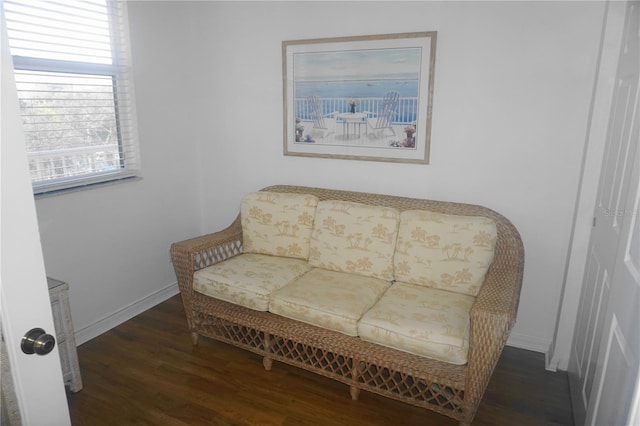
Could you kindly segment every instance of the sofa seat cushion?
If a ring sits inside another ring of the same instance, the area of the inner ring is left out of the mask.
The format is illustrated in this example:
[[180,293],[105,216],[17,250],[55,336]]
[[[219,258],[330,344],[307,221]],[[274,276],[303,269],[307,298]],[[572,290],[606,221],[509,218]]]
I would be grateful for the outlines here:
[[394,274],[395,280],[474,296],[478,294],[488,269],[493,260],[497,232],[495,222],[489,218],[477,216],[457,216],[419,210],[408,210],[401,213],[398,236],[394,258]]
[[475,297],[406,283],[395,282],[380,299],[358,322],[358,334],[364,340],[418,355],[424,356],[454,364],[462,365],[467,362],[469,323],[469,313]]
[[285,286],[311,269],[307,261],[298,259],[246,253],[231,258],[203,269],[194,272],[194,290],[203,294],[260,311],[268,311],[269,294],[275,290]]
[[313,266],[341,272],[346,272],[388,280],[393,280],[393,255],[395,247],[399,218],[399,213],[396,209],[350,202],[331,200],[318,202],[311,239],[309,263]]
[[379,298],[390,285],[388,281],[370,277],[322,269],[315,268],[292,283],[272,293],[270,298],[269,311],[282,316],[353,336],[357,336],[357,322],[361,317]]
[[241,207],[241,221],[243,232],[243,252],[248,253],[255,253],[304,259],[307,260],[309,255],[309,242],[318,198],[312,195],[269,192],[262,191],[246,195],[242,200]]

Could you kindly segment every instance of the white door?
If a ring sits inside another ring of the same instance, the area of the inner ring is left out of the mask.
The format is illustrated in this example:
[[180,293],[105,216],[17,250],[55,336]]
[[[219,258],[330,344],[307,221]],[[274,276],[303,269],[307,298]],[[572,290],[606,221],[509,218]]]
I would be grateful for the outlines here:
[[34,328],[41,328],[50,334],[55,335],[33,197],[27,164],[25,148],[11,59],[8,49],[4,17],[0,15],[1,27],[0,37],[2,48],[1,64],[0,167],[0,241],[0,311],[3,334],[15,387],[15,392],[23,425],[70,425],[70,420],[62,376],[59,354],[57,348],[46,355],[26,354],[21,351],[22,335]]
[[570,356],[569,371],[572,399],[576,424],[601,425],[626,425],[632,412],[632,403],[640,358],[640,229],[638,225],[639,157],[638,145],[640,122],[639,91],[640,69],[640,2],[627,2],[621,46],[599,188],[582,294],[579,307],[575,336]]

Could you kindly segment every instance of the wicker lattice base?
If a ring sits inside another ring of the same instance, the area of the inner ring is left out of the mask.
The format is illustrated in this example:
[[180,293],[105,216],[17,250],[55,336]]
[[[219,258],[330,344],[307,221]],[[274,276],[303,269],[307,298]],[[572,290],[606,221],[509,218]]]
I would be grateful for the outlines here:
[[414,405],[420,406],[462,421],[464,410],[464,377],[466,366],[452,365],[368,343],[357,338],[285,318],[266,312],[259,312],[195,293],[193,301],[194,315],[193,331],[200,335],[231,344],[263,356],[265,368],[270,369],[273,360],[292,365],[347,384],[352,398],[356,400],[360,390],[365,390]]

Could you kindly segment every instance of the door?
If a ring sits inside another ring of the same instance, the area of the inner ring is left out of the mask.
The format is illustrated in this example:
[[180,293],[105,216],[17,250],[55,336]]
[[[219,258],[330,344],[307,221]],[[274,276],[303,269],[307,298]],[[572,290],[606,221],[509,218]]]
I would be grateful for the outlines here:
[[36,217],[35,206],[26,159],[26,152],[11,59],[8,49],[4,16],[0,16],[1,26],[1,110],[0,192],[1,196],[0,223],[0,309],[2,332],[11,370],[20,416],[24,425],[69,425],[70,420],[57,348],[45,355],[26,354],[21,351],[22,335],[34,328],[41,328],[50,334],[55,335]]
[[576,424],[601,425],[624,425],[631,420],[632,403],[640,359],[640,230],[638,223],[639,157],[638,145],[640,123],[639,90],[640,68],[640,2],[627,2],[621,45],[602,168],[582,294],[579,306],[575,337],[570,355],[569,372],[572,399]]

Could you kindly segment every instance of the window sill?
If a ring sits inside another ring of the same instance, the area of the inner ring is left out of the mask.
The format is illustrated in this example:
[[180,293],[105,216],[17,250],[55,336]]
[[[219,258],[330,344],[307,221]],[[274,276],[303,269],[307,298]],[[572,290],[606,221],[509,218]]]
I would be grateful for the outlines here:
[[64,188],[47,190],[34,194],[35,200],[46,198],[84,191],[90,190],[132,182],[141,181],[143,178],[139,176],[127,176],[116,179],[106,181],[86,183],[87,184]]

